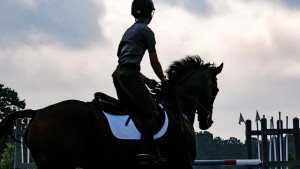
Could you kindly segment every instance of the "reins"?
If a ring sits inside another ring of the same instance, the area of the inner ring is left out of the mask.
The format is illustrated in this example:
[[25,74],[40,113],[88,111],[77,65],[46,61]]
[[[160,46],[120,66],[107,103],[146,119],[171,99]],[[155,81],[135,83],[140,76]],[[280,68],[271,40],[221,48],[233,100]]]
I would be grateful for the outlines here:
[[[187,99],[190,100],[191,100],[196,103],[196,105],[208,114],[212,114],[209,112],[212,112],[212,108],[211,110],[208,110],[198,101],[199,100],[192,97],[185,95],[179,92],[173,92],[174,94]],[[183,77],[180,79],[187,78],[189,76],[190,76],[195,72],[198,70],[194,70],[188,73]]]
[[196,103],[196,105],[204,111],[208,113],[206,114],[211,114],[208,112],[211,112],[211,110],[207,110],[198,100],[194,98],[183,94],[178,92],[174,92],[174,94],[187,99],[192,101]]

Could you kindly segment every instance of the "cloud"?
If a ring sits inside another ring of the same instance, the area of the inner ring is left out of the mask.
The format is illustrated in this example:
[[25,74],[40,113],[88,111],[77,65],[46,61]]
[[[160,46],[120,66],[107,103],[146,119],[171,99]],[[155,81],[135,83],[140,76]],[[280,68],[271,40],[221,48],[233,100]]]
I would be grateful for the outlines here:
[[[67,99],[91,100],[94,92],[101,91],[113,95],[114,91],[111,78],[111,74],[117,62],[116,58],[106,51],[100,46],[96,45],[88,48],[77,50],[67,48],[58,44],[53,46],[46,44],[48,45],[31,46],[27,45],[19,46],[15,51],[11,50],[7,53],[1,49],[0,54],[0,70],[1,82],[10,87],[18,91],[20,97],[26,100],[28,108],[39,108]],[[112,58],[107,59],[108,55]]]
[[[300,43],[300,36],[296,33],[300,25],[299,19],[300,13],[285,6],[281,1],[205,1],[210,10],[209,15],[204,15],[200,13],[196,13],[189,7],[179,0],[174,7],[169,4],[165,7],[163,12],[157,11],[155,17],[161,19],[161,21],[152,20],[158,25],[155,29],[157,33],[157,37],[162,37],[157,42],[163,45],[164,52],[162,56],[172,53],[170,56],[181,57],[183,53],[192,54],[198,54],[207,60],[219,63],[224,62],[224,68],[222,73],[218,77],[220,91],[216,99],[215,106],[214,125],[210,131],[214,132],[218,135],[230,134],[234,132],[238,133],[237,123],[231,123],[231,118],[236,117],[236,122],[238,121],[239,113],[247,114],[246,118],[255,117],[256,110],[270,117],[275,113],[282,111],[294,117],[300,108],[298,103],[300,90],[299,86],[300,78],[300,71],[299,67],[300,61],[298,44]],[[194,8],[199,7],[199,11],[202,11],[196,2]],[[167,19],[172,17],[177,20]],[[194,2],[189,0],[185,3]],[[230,133],[225,130],[231,129]],[[224,119],[229,119],[225,123]]]
[[281,0],[280,2],[288,7],[288,8],[298,10],[300,9],[300,1],[296,0]]
[[[156,3],[164,3],[173,7],[180,7],[187,11],[191,13],[193,13],[201,15],[207,15],[205,16],[212,14],[214,11],[214,9],[210,2],[206,0],[160,0],[159,2],[157,1],[153,1]],[[161,9],[156,9],[159,10],[163,10]]]
[[3,44],[26,43],[49,43],[53,41],[58,41],[67,46],[72,47],[84,47],[96,41],[104,40],[101,30],[102,25],[99,24],[98,19],[104,14],[104,8],[100,5],[91,0],[84,1],[77,0],[49,1],[19,0],[2,0],[0,8],[0,37],[1,35],[0,43]]
[[[218,79],[220,91],[216,99],[214,107],[214,125],[209,131],[218,136],[227,137],[234,135],[243,138],[243,129],[237,128],[239,113],[243,114],[246,119],[255,115],[256,110],[267,115],[281,111],[287,112],[293,117],[299,112],[300,68],[299,45],[300,37],[297,33],[300,26],[299,18],[300,14],[295,8],[289,8],[285,1],[261,0],[254,1],[242,0],[237,1],[227,0],[218,1],[210,0],[154,0],[156,11],[153,19],[149,26],[156,34],[158,56],[161,62],[163,69],[167,69],[170,63],[187,55],[200,55],[206,61],[218,64],[224,62],[224,68]],[[115,97],[116,95],[111,76],[117,64],[117,47],[123,33],[135,21],[130,13],[131,0],[114,1],[110,0],[88,0],[83,2],[78,0],[55,1],[13,0],[4,0],[0,7],[0,71],[1,83],[16,90],[22,99],[26,99],[27,108],[39,108],[66,99],[78,99],[87,101],[91,99],[94,92],[100,91]],[[153,72],[146,53],[142,63],[142,72],[151,78],[157,78]]]
[[105,12],[106,7],[103,1],[96,1],[92,0],[84,1],[73,0],[59,1],[12,0],[4,0],[0,7],[0,71],[1,83],[13,88],[20,93],[20,97],[26,99],[28,108],[40,108],[47,105],[61,100],[75,98],[85,100],[90,100],[94,92],[99,91],[105,91],[109,94],[114,95],[114,90],[111,79],[111,75],[117,63],[117,58],[110,42],[114,39],[119,39],[121,35],[116,38],[110,37],[110,34],[106,34],[109,28],[103,27],[111,14]]

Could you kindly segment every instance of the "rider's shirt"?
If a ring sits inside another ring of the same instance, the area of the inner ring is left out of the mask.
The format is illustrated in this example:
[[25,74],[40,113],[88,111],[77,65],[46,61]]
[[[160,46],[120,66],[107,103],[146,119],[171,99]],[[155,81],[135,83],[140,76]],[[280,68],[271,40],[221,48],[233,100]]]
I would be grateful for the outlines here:
[[147,24],[140,20],[137,20],[125,33],[122,38],[118,48],[118,52],[117,54],[119,59],[118,61],[119,65],[130,64],[136,65],[140,65],[140,63],[146,50],[150,53],[156,51],[155,46],[156,42],[155,40],[155,36],[153,32],[147,25]]

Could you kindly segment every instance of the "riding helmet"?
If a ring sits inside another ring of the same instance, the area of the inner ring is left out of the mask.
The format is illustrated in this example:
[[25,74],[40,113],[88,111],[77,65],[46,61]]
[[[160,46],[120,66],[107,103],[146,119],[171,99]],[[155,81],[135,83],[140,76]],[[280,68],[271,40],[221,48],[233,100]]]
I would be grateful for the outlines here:
[[152,18],[152,11],[155,10],[154,5],[152,0],[134,0],[131,7],[131,13],[136,19],[141,18]]

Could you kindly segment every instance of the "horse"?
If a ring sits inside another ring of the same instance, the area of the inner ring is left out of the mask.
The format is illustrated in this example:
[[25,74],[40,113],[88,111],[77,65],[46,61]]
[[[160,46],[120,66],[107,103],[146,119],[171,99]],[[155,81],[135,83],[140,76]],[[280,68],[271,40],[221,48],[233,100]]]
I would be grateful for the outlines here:
[[[73,169],[79,167],[85,169],[131,169],[154,168],[175,169],[173,168],[192,169],[194,161],[196,157],[196,145],[194,125],[196,114],[198,114],[199,128],[206,131],[212,124],[213,103],[219,90],[217,84],[217,80],[216,76],[222,71],[223,63],[216,67],[214,63],[206,63],[197,55],[192,55],[173,62],[166,71],[169,86],[168,90],[164,91],[157,88],[151,92],[161,114],[160,122],[161,126],[154,137],[155,144],[165,161],[163,162],[151,165],[143,165],[138,162],[136,155],[140,142],[140,136],[138,119],[135,119],[126,108],[119,103],[117,99],[102,93],[95,94],[94,100],[86,102],[78,100],[65,100],[37,110],[33,110],[29,109],[17,111],[7,116],[0,124],[0,138],[6,134],[12,135],[12,130],[14,123],[17,118],[32,118],[26,129],[24,135],[24,140],[38,169]],[[114,127],[114,125],[121,125],[122,129],[126,127],[131,126],[130,132],[120,134]],[[120,118],[121,116],[122,120],[111,121]]]

